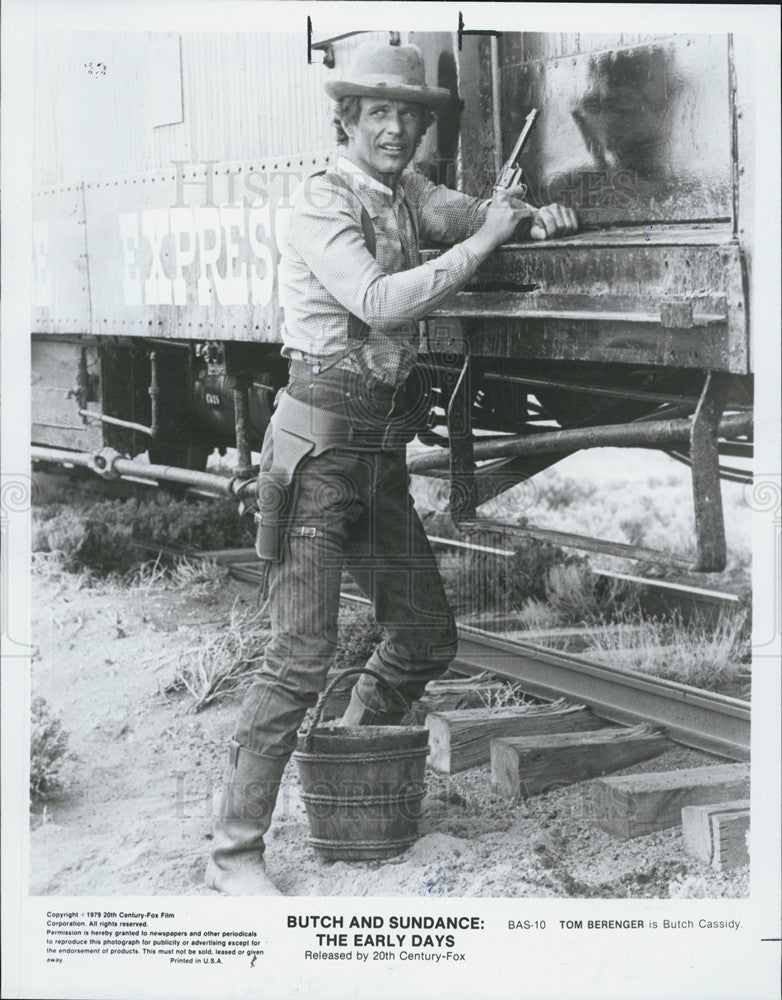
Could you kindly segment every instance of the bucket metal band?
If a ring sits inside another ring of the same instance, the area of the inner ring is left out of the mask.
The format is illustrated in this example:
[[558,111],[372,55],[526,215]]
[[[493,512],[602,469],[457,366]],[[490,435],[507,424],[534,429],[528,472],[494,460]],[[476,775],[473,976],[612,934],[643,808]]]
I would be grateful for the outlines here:
[[305,803],[322,804],[337,806],[397,805],[409,801],[414,802],[423,799],[424,792],[419,790],[409,793],[394,795],[386,795],[382,794],[374,795],[337,796],[325,794],[311,793],[302,793],[302,798]]
[[313,847],[327,850],[332,853],[340,853],[344,851],[365,850],[388,850],[399,847],[400,852],[413,844],[416,840],[417,836],[403,838],[376,840],[340,840],[338,844],[333,840],[321,838],[310,837],[309,842]]
[[326,760],[359,763],[368,760],[376,761],[387,760],[395,760],[405,758],[426,756],[428,752],[428,745],[417,748],[380,751],[360,751],[358,757],[356,753],[329,753],[296,751],[294,757],[302,761],[317,762]]

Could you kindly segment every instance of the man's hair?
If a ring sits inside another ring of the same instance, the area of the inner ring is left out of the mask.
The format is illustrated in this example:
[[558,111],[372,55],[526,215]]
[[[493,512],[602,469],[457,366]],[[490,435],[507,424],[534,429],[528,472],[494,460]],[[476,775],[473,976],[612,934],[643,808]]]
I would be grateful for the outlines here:
[[[336,141],[338,145],[347,145],[349,138],[342,125],[352,125],[357,123],[360,117],[362,96],[348,95],[335,101],[333,123],[336,135]],[[435,120],[435,114],[428,109],[422,106],[421,111],[421,131],[419,137],[419,141]]]

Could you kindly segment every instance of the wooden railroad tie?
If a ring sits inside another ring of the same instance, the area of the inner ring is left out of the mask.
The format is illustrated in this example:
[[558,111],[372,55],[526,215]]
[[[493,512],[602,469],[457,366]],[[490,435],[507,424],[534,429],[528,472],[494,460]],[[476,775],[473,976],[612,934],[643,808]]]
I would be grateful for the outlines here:
[[750,764],[737,763],[660,772],[608,777],[595,782],[593,792],[592,809],[594,817],[601,828],[624,839],[634,837],[681,824],[683,807],[731,801],[749,797]]
[[491,741],[491,765],[492,783],[497,790],[515,797],[537,794],[623,768],[658,755],[672,746],[663,735],[645,723],[631,728],[610,728],[597,731],[548,734],[539,736],[500,738]]
[[486,673],[477,677],[461,678],[444,678],[428,682],[423,696],[412,706],[412,723],[423,724],[427,714],[434,712],[441,713],[448,712],[457,714],[461,710],[482,708],[491,697],[499,693],[507,685],[501,680]]
[[683,839],[687,852],[707,864],[720,871],[749,864],[749,853],[747,839],[750,822],[750,803],[748,799],[727,802],[685,806],[682,810]]
[[491,756],[491,740],[498,737],[530,737],[548,734],[599,729],[607,725],[583,706],[568,704],[563,698],[547,705],[527,705],[498,708],[478,708],[459,711],[432,711],[425,719],[429,734],[430,754],[429,763],[434,769],[451,774],[488,762]]

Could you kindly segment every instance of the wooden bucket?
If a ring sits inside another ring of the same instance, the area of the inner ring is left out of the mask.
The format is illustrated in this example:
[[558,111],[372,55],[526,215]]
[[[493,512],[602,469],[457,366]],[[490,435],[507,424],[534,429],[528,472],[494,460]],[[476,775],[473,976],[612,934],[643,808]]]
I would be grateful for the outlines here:
[[387,684],[384,678],[370,670],[359,668],[344,671],[323,691],[308,732],[300,736],[294,755],[301,779],[311,835],[309,841],[316,853],[327,860],[368,860],[392,857],[408,849],[418,837],[428,744],[428,729],[415,726],[375,726],[319,728],[322,707],[334,688],[347,676],[366,673]]

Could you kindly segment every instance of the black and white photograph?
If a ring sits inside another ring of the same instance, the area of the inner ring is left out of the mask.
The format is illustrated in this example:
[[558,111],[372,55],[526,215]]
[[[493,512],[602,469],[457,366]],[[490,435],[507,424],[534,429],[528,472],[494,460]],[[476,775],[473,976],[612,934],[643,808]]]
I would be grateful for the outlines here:
[[[779,31],[769,8],[673,7],[606,5],[463,5],[248,3],[102,6],[33,4],[39,15],[24,20],[25,158],[9,190],[23,192],[25,212],[8,209],[9,111],[3,123],[3,219],[28,226],[4,263],[3,444],[2,498],[4,706],[5,753],[4,896],[19,963],[44,997],[209,996],[507,996],[523,965],[533,961],[529,997],[736,997],[773,997],[779,956],[779,590],[782,526],[779,462],[779,84]],[[20,967],[3,995],[24,996]]]

